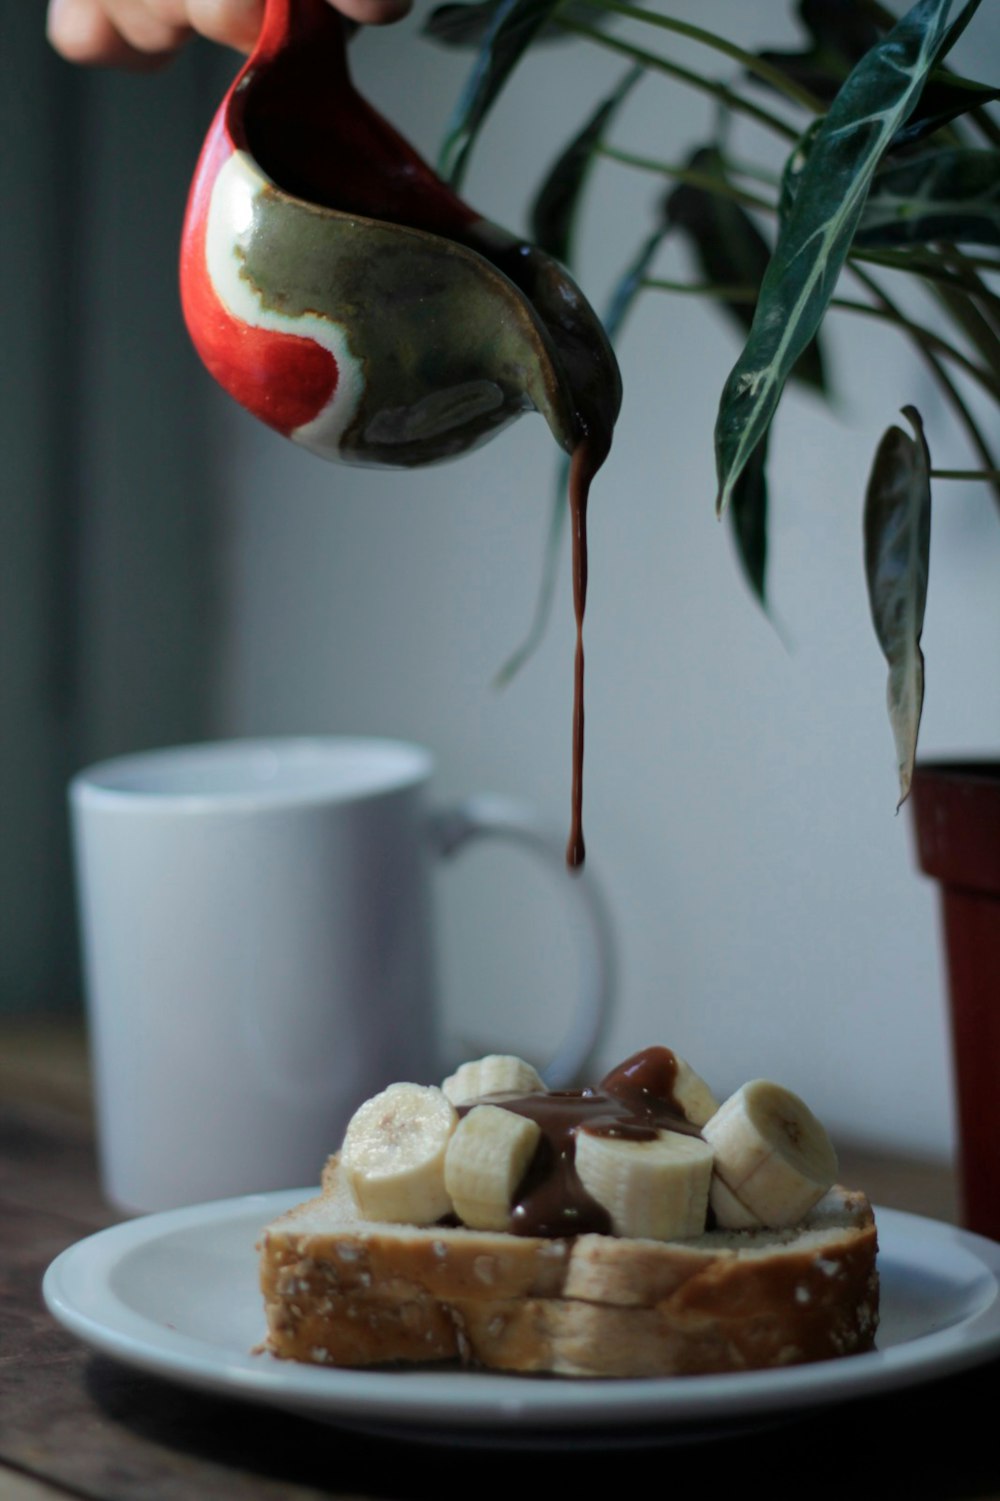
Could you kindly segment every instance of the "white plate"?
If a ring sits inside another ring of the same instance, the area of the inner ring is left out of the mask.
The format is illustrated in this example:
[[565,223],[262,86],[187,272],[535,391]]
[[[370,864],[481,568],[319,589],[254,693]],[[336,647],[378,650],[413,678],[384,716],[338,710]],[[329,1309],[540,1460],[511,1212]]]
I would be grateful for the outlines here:
[[782,1417],[790,1410],[861,1397],[956,1372],[1000,1354],[1000,1245],[940,1223],[886,1209],[878,1210],[882,1312],[877,1351],[841,1360],[774,1371],[667,1379],[585,1380],[522,1377],[448,1370],[356,1371],[300,1365],[250,1353],[264,1331],[254,1246],[261,1227],[309,1194],[309,1190],[250,1196],[148,1216],[101,1231],[63,1252],[47,1270],[42,1291],[53,1315],[85,1344],[133,1366],[194,1388],[261,1403],[369,1431],[385,1431],[428,1440],[447,1434],[450,1442],[556,1442],[581,1433],[610,1443],[678,1439]]

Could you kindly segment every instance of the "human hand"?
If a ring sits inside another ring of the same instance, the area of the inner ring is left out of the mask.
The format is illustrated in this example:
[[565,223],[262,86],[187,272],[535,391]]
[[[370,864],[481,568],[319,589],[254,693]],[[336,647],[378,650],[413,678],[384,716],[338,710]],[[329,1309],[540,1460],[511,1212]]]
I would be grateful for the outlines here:
[[[247,53],[253,48],[263,16],[265,0],[48,0],[47,33],[52,46],[67,60],[80,63],[114,65],[141,69],[155,67],[171,56],[194,32]],[[361,23],[379,25],[399,19],[409,11],[412,0],[328,0],[347,17]]]

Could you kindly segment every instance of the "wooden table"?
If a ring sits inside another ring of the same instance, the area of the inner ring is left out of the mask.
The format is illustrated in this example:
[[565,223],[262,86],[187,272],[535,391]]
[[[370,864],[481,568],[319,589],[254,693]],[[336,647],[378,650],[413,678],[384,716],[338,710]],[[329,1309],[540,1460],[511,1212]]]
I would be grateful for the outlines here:
[[[84,1046],[81,1033],[65,1027],[19,1028],[0,1026],[0,1501],[50,1501],[73,1496],[115,1501],[229,1501],[311,1501],[320,1497],[382,1498],[471,1497],[477,1473],[508,1494],[565,1498],[612,1497],[649,1487],[645,1466],[627,1452],[527,1453],[508,1448],[475,1452],[361,1437],[337,1428],[195,1393],[91,1354],[50,1320],[38,1291],[44,1267],[66,1246],[118,1217],[102,1203],[97,1185]],[[842,1500],[987,1497],[1000,1501],[1000,1444],[996,1412],[1000,1361],[974,1371],[895,1395],[849,1403],[743,1436],[650,1451],[668,1501],[692,1486],[712,1498],[746,1494],[755,1480],[767,1493]],[[864,1184],[881,1204],[948,1218],[955,1214],[951,1175],[938,1167],[844,1152],[845,1179]]]

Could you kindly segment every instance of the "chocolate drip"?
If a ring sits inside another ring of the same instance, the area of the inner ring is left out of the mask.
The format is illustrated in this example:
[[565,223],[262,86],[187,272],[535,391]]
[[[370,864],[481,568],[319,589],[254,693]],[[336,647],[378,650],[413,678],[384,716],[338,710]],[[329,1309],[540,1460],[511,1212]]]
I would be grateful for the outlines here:
[[569,491],[572,548],[573,592],[576,632],[574,675],[572,759],[571,827],[566,852],[567,866],[578,869],[585,861],[585,846],[582,825],[584,730],[584,662],[583,625],[586,602],[588,565],[586,520],[589,486],[593,471],[589,463],[589,445],[583,440],[575,449],[570,470]]
[[[665,1104],[677,1116],[684,1120],[684,1111],[675,1094],[678,1070],[676,1055],[666,1047],[654,1046],[636,1053],[610,1071],[601,1082],[600,1089],[632,1104],[638,1115],[649,1108],[654,1110]],[[690,1135],[698,1133],[684,1121]]]
[[571,827],[566,850],[566,863],[572,870],[583,865],[586,852],[582,824],[584,737],[584,661],[583,630],[588,578],[587,507],[590,485],[607,452],[606,444],[595,443],[591,438],[583,438],[573,451],[569,480],[569,500],[571,528],[574,612],[576,625],[572,747]]
[[[638,1053],[609,1073],[598,1089],[490,1097],[488,1102],[536,1121],[542,1132],[540,1143],[514,1196],[509,1228],[513,1234],[552,1238],[589,1233],[611,1234],[612,1226],[608,1212],[587,1193],[575,1169],[575,1138],[579,1131],[637,1141],[651,1140],[663,1129],[696,1136],[700,1134],[686,1119],[673,1094],[677,1062],[668,1048],[654,1047]],[[458,1108],[463,1115],[477,1102]]]

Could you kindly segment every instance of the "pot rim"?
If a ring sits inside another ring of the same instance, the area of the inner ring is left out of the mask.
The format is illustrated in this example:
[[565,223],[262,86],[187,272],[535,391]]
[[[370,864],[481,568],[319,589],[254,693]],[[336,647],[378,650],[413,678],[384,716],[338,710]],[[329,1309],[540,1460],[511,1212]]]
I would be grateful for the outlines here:
[[979,757],[946,757],[917,761],[913,778],[944,777],[958,778],[962,777],[987,780],[1000,777],[1000,758],[985,756]]

